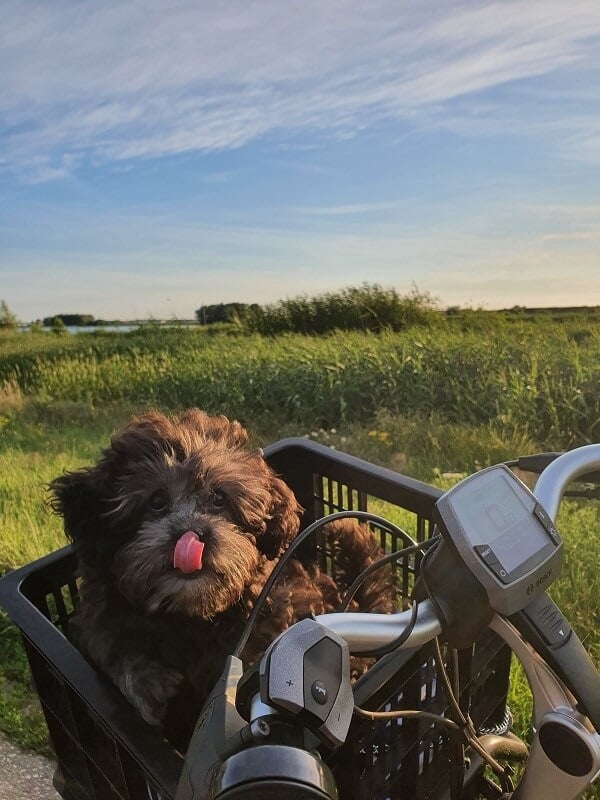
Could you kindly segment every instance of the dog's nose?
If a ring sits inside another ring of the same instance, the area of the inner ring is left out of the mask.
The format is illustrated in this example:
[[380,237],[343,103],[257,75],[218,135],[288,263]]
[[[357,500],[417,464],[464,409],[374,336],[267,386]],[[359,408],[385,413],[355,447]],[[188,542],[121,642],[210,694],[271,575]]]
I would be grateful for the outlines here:
[[196,521],[189,520],[182,525],[179,529],[174,532],[174,540],[177,541],[186,534],[193,534],[197,539],[206,544],[210,536],[205,525],[201,525]]
[[191,532],[195,534],[200,540],[205,540],[205,533],[203,528],[197,525],[193,525],[195,526],[190,526],[184,530],[181,531],[180,536],[186,533]]

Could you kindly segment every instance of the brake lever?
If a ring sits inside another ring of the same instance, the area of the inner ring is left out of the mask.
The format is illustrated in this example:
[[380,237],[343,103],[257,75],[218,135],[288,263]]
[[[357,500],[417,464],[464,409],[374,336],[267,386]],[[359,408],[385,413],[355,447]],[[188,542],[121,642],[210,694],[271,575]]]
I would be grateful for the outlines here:
[[558,677],[508,620],[496,614],[489,625],[507,644],[515,654],[524,668],[533,695],[533,741],[523,774],[511,800],[534,800],[538,798],[559,797],[563,800],[574,800],[600,775],[600,736],[593,728],[589,720],[576,710],[576,700]]

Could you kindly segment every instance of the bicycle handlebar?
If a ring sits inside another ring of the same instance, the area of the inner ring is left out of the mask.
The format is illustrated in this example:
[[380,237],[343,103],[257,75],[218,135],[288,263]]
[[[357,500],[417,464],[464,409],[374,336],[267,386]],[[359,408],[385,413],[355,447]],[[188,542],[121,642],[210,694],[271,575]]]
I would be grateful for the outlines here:
[[561,498],[569,482],[580,476],[586,476],[600,469],[600,444],[591,444],[566,452],[551,462],[541,474],[536,483],[534,493],[541,504],[552,519],[556,519]]
[[[351,653],[368,652],[392,643],[410,623],[412,610],[389,615],[365,612],[341,613],[331,613],[317,616],[315,621],[338,635],[346,641]],[[416,621],[409,637],[398,649],[410,649],[419,647],[434,639],[442,633],[442,627],[433,603],[428,599],[419,604]]]

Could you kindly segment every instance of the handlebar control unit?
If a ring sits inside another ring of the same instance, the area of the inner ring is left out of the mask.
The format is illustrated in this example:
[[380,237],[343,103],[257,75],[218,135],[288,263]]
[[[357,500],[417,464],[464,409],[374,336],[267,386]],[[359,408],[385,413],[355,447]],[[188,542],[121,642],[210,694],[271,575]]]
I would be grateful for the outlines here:
[[559,575],[562,564],[562,540],[551,519],[533,495],[505,465],[497,465],[483,470],[465,479],[443,495],[436,504],[436,519],[445,542],[449,544],[485,590],[491,608],[502,615],[509,616],[524,608]]
[[277,638],[269,647],[260,664],[260,693],[262,702],[296,717],[330,746],[340,746],[345,740],[353,713],[354,701],[350,680],[350,666],[348,645],[343,639],[311,619],[306,619],[297,623]]

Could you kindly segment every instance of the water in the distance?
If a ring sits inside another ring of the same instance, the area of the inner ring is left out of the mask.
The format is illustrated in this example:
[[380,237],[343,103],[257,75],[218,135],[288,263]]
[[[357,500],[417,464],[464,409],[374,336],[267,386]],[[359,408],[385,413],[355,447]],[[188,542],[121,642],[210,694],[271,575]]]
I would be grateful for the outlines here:
[[[138,324],[117,324],[117,325],[95,326],[97,325],[67,326],[63,329],[72,334],[102,331],[118,333],[125,333],[136,329],[141,326]],[[18,329],[21,332],[29,332],[31,326],[19,326]],[[43,332],[50,332],[54,329],[50,327],[43,327]]]

